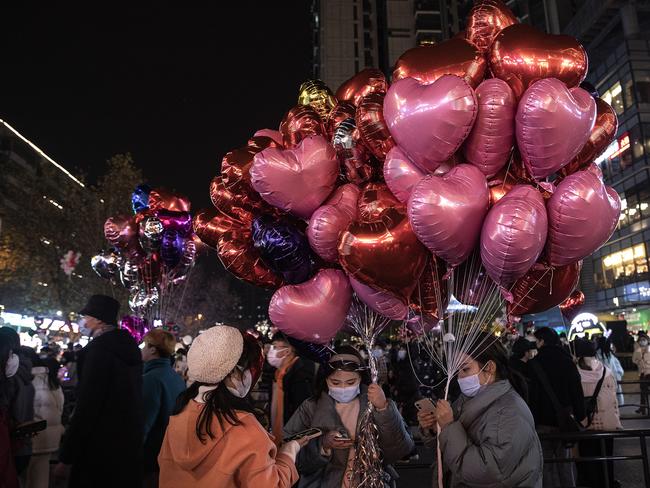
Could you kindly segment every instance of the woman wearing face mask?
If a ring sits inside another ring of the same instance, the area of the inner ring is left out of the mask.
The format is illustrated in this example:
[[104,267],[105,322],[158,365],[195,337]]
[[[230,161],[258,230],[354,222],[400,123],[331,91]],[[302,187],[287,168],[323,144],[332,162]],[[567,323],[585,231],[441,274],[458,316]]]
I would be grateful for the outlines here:
[[18,356],[13,353],[12,346],[7,338],[0,336],[0,473],[2,473],[0,482],[0,486],[10,488],[19,488],[18,480],[15,468],[14,460],[11,443],[10,432],[12,425],[10,418],[10,408],[9,381],[16,373],[18,369]]
[[502,344],[491,336],[481,332],[468,350],[476,352],[464,355],[462,365],[458,375],[458,382],[462,393],[452,406],[446,400],[438,400],[435,411],[430,414],[418,415],[427,446],[436,447],[435,431],[440,428],[440,444],[444,476],[449,487],[472,487],[479,486],[487,488],[516,487],[541,487],[543,464],[542,451],[531,412],[518,392],[523,380],[509,369],[507,354]]
[[368,372],[358,351],[351,346],[341,346],[326,365],[315,395],[304,402],[285,426],[285,434],[290,435],[311,428],[320,428],[324,435],[309,442],[298,455],[297,464],[300,475],[299,488],[312,487],[337,488],[350,486],[355,451],[359,416],[370,402],[374,407],[374,419],[378,427],[380,447],[382,451],[387,478],[396,474],[390,465],[409,454],[415,445],[393,401],[387,400],[381,387],[376,384],[369,384]]
[[643,335],[638,338],[638,348],[634,351],[632,359],[633,363],[638,367],[639,374],[639,378],[641,381],[641,397],[640,402],[642,407],[637,410],[636,413],[646,413],[645,408],[647,407],[648,389],[648,385],[645,381],[650,380],[650,354],[648,336]]
[[246,398],[251,386],[257,381],[263,362],[261,348],[252,338],[244,337],[238,329],[226,326],[217,326],[205,331],[195,339],[188,354],[188,375],[193,384],[179,397],[176,414],[171,417],[159,457],[160,473],[159,487],[163,488],[192,487],[218,487],[229,488],[254,486],[289,488],[299,479],[294,460],[300,448],[299,442],[293,441],[278,449],[253,414],[253,409]]

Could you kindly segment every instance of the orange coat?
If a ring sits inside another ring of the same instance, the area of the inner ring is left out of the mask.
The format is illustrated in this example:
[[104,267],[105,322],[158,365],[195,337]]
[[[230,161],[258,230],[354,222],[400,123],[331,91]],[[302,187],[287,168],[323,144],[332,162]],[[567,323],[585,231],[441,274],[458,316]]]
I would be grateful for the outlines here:
[[206,435],[204,444],[199,440],[195,432],[197,419],[204,405],[191,400],[180,414],[171,417],[158,459],[160,470],[159,488],[182,488],[186,487],[203,488],[237,488],[241,487],[288,488],[295,484],[299,477],[294,463],[288,455],[280,453],[276,455],[276,447],[269,435],[262,427],[253,414],[240,411],[236,414],[242,425],[231,425],[225,421],[222,429],[215,415],[212,425],[213,439]]

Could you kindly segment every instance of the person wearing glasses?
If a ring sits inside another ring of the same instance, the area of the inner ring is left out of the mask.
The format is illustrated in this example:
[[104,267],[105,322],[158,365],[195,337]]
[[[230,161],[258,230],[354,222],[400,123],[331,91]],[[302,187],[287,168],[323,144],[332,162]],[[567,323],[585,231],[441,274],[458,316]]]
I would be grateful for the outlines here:
[[411,453],[414,443],[394,402],[387,399],[381,387],[375,383],[370,384],[369,373],[358,351],[351,346],[341,346],[325,366],[320,376],[315,395],[304,402],[291,418],[284,428],[285,437],[312,428],[323,430],[323,435],[309,442],[298,455],[296,465],[300,474],[299,488],[312,487],[336,488],[352,486],[354,456],[357,448],[357,429],[359,417],[370,402],[374,408],[373,415],[379,431],[379,446],[382,450],[386,484],[390,485],[397,476],[391,465]]

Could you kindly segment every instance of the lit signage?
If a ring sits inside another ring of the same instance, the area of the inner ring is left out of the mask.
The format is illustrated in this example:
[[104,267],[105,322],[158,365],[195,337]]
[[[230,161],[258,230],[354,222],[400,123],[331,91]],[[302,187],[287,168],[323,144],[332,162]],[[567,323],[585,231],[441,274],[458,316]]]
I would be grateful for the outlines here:
[[584,338],[585,334],[589,334],[589,338],[595,335],[604,334],[606,333],[605,327],[600,324],[596,315],[589,313],[579,313],[572,321],[570,330],[568,336],[569,341],[572,341],[576,338]]
[[627,150],[630,146],[630,140],[629,133],[625,132],[616,140],[611,143],[599,157],[595,159],[595,163],[599,164],[607,160],[610,160],[620,155]]

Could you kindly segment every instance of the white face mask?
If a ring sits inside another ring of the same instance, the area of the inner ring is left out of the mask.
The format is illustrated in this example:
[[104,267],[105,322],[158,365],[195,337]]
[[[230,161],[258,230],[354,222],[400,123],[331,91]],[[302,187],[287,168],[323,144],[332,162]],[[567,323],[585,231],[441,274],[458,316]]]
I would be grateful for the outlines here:
[[638,341],[640,347],[647,347],[648,345],[648,341],[644,339]]
[[337,402],[342,403],[348,403],[355,399],[359,395],[360,391],[360,384],[355,384],[357,385],[346,387],[334,387],[328,386],[328,392],[331,397]]
[[477,373],[473,375],[462,378],[458,378],[458,382],[462,393],[468,397],[473,397],[477,395],[483,385],[482,386],[480,382],[479,375],[483,370],[487,364]]
[[87,324],[87,322],[85,318],[81,318],[77,323],[79,332],[81,334],[88,337],[92,337],[92,329],[88,328],[86,324]]
[[407,351],[403,350],[399,350],[397,355],[398,359],[399,360],[403,360],[405,359],[407,355]]
[[241,375],[241,379],[233,377],[231,374],[230,379],[234,386],[230,386],[226,385],[229,392],[235,396],[240,398],[244,398],[249,392],[252,386],[252,373],[248,370],[244,370]]
[[5,374],[6,378],[13,377],[16,373],[18,369],[19,365],[19,357],[15,353],[11,353],[7,361],[5,368]]
[[377,349],[373,349],[372,354],[374,358],[378,359],[382,357],[383,355],[383,350],[379,348],[375,348]]
[[267,361],[272,367],[279,368],[282,364],[286,356],[286,352],[287,348],[275,348],[273,345],[269,350],[267,354]]

